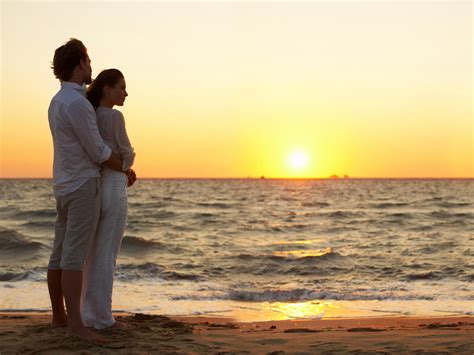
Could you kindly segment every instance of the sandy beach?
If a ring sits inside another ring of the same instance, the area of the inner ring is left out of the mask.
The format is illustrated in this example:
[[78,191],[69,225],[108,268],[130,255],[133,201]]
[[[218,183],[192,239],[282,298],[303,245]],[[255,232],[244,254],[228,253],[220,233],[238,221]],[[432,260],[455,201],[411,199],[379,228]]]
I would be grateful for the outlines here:
[[124,354],[129,353],[188,353],[192,354],[229,353],[279,354],[290,353],[439,353],[468,354],[474,353],[474,317],[439,317],[435,318],[395,317],[305,320],[291,320],[239,323],[229,318],[183,317],[171,318],[159,315],[129,314],[116,315],[118,319],[133,326],[130,330],[112,329],[98,332],[108,341],[100,345],[74,338],[63,338],[64,329],[50,328],[50,314],[12,313],[2,313],[0,317],[0,354],[19,353],[56,354],[71,353],[89,354],[96,353]]

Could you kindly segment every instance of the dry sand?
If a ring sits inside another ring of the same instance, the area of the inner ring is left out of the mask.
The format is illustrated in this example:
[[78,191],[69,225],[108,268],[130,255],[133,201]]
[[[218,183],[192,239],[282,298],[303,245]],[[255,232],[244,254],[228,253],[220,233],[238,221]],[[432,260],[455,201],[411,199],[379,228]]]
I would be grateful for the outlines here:
[[111,329],[98,332],[109,341],[99,346],[91,342],[64,337],[64,329],[50,328],[49,323],[52,316],[45,314],[17,314],[5,313],[0,315],[0,354],[17,353],[61,354],[69,353],[86,354],[139,354],[146,353],[169,354],[182,354],[253,353],[257,354],[312,353],[383,353],[387,354],[412,353],[433,353],[474,354],[474,317],[458,317],[424,318],[400,317],[346,319],[294,320],[242,323],[235,323],[231,319],[192,317],[171,318],[155,315],[118,315],[117,319],[132,325],[132,329]]

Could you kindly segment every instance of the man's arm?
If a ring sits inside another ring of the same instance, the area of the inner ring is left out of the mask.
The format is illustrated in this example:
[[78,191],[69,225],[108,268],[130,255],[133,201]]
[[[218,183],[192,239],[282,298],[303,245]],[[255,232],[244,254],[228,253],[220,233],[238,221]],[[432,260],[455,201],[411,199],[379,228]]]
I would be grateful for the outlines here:
[[123,163],[119,156],[112,151],[103,141],[98,130],[95,113],[90,105],[85,105],[78,101],[71,105],[69,115],[71,119],[71,124],[82,145],[92,159],[95,163],[103,164],[111,169],[119,172],[123,172],[122,167]]
[[87,99],[80,100],[79,99],[69,105],[67,113],[69,122],[80,143],[94,163],[101,164],[112,158],[112,151],[104,142],[100,135],[94,110],[89,102],[82,101]]
[[125,120],[121,112],[116,110],[114,113],[114,123],[115,141],[117,145],[119,154],[122,159],[123,163],[122,167],[124,171],[129,170],[134,162],[135,155],[134,148],[132,147],[126,131],[125,124]]
[[117,156],[119,155],[115,154],[112,150],[112,152],[109,158],[109,159],[103,162],[104,165],[111,169],[119,172],[123,172],[122,169],[122,160]]

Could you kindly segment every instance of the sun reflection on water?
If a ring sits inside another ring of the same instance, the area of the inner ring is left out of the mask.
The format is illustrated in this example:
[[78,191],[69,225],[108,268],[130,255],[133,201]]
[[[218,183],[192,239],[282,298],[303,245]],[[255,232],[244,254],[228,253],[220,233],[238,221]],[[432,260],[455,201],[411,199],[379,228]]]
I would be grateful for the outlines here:
[[324,249],[302,250],[280,251],[274,251],[273,254],[275,256],[282,257],[286,257],[290,256],[299,258],[310,257],[318,257],[323,256],[332,252],[332,248],[328,247]]
[[305,318],[312,318],[333,317],[338,315],[338,311],[340,307],[335,305],[331,302],[325,301],[309,301],[305,302],[273,302],[269,305],[271,309],[275,314],[280,314],[278,319],[282,320],[286,319]]
[[314,239],[312,240],[307,240],[289,241],[278,241],[271,243],[274,245],[288,245],[309,244],[320,243],[323,241],[319,239]]

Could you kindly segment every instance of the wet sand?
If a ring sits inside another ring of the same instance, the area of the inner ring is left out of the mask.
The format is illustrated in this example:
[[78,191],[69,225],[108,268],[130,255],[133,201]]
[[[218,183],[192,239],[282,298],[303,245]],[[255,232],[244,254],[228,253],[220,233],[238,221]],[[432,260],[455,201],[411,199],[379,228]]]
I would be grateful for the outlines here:
[[97,332],[107,339],[107,343],[100,345],[75,338],[64,338],[64,329],[51,328],[49,324],[51,318],[50,314],[12,313],[1,313],[0,318],[0,354],[17,353],[56,354],[74,353],[87,354],[101,353],[108,354],[150,353],[169,354],[206,354],[229,353],[281,354],[290,353],[433,353],[474,354],[474,317],[393,317],[303,320],[288,320],[242,323],[235,322],[229,318],[199,317],[178,317],[170,318],[158,315],[126,314],[117,315],[117,319],[131,325],[131,329],[110,329]]

